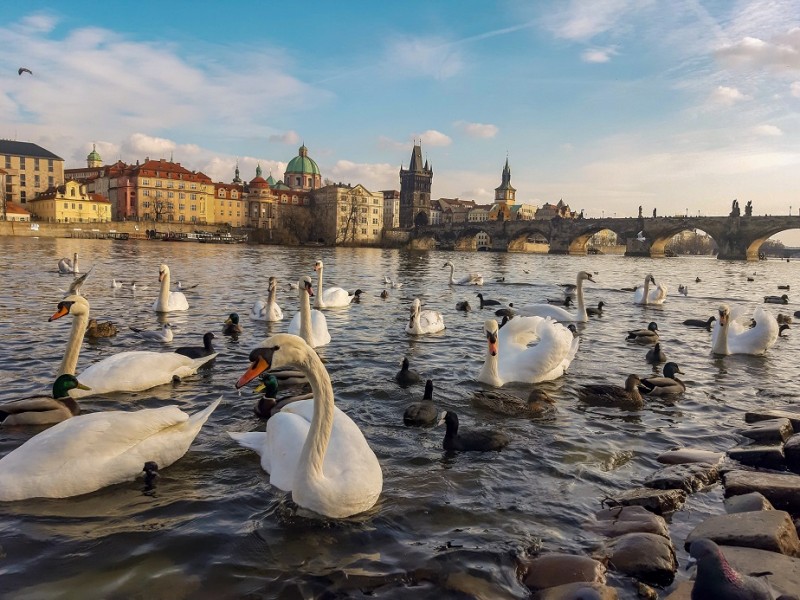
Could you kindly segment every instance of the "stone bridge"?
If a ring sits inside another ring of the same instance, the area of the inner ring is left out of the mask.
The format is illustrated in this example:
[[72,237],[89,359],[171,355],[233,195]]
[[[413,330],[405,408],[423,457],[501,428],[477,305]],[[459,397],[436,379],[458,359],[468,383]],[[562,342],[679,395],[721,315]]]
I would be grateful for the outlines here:
[[700,229],[713,238],[719,247],[718,258],[732,260],[758,260],[760,245],[773,235],[785,230],[800,229],[800,216],[756,216],[696,217],[679,217],[571,219],[555,218],[551,220],[488,221],[472,223],[429,225],[414,228],[411,232],[409,247],[417,249],[449,248],[457,250],[477,250],[476,236],[484,231],[491,239],[491,249],[497,251],[522,251],[527,238],[538,234],[549,241],[551,254],[586,255],[588,241],[594,234],[607,229],[618,235],[618,243],[627,246],[626,256],[664,257],[666,245],[674,235],[689,230]]

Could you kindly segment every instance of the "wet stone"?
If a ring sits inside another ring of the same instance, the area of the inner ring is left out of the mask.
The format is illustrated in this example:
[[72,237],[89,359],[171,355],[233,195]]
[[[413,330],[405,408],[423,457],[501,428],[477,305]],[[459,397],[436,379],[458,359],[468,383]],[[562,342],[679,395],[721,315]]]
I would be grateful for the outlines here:
[[723,478],[726,497],[744,494],[756,491],[765,496],[776,509],[786,511],[793,515],[800,515],[800,476],[786,473],[768,473],[738,470],[734,470],[724,474]]
[[576,582],[588,582],[605,583],[605,566],[595,559],[585,556],[554,553],[531,559],[521,560],[525,573],[523,580],[526,586],[533,590],[539,590]]
[[693,540],[708,538],[720,545],[749,547],[794,556],[800,555],[800,542],[792,520],[789,514],[783,511],[773,510],[769,511],[757,511],[713,516],[700,523],[687,537],[684,545],[687,552]]
[[800,434],[795,434],[787,440],[784,446],[784,452],[786,463],[789,469],[795,472],[800,472]]
[[720,477],[718,464],[698,463],[686,463],[668,466],[651,475],[643,484],[647,487],[657,489],[681,489],[688,493],[694,492],[718,481]]
[[671,513],[680,508],[686,500],[686,493],[680,489],[659,490],[647,488],[640,488],[624,492],[614,497],[604,500],[605,504],[612,507],[617,506],[629,506],[636,505],[641,506],[654,513],[660,515]]
[[724,500],[724,505],[727,513],[731,514],[767,510],[774,510],[774,508],[767,498],[757,491],[745,494],[729,497]]
[[670,540],[658,535],[646,533],[630,533],[611,540],[605,546],[604,553],[607,558],[609,568],[626,575],[649,584],[664,586],[672,583],[677,566],[675,551]]
[[771,409],[764,410],[747,412],[745,415],[745,422],[750,423],[755,423],[760,421],[785,418],[790,421],[795,433],[800,433],[800,411]]
[[595,515],[595,520],[585,524],[585,528],[608,537],[617,537],[624,534],[636,532],[657,534],[665,537],[669,537],[668,527],[663,517],[657,515],[638,505],[620,506],[600,511]]
[[584,593],[593,590],[599,594],[600,600],[618,600],[618,595],[615,589],[599,583],[573,583],[550,588],[542,591],[534,595],[534,600],[577,600],[582,598]]
[[764,445],[775,444],[781,444],[787,440],[793,433],[793,428],[789,419],[783,418],[778,419],[770,419],[758,422],[739,431],[742,435],[759,443]]
[[663,453],[657,457],[657,461],[663,464],[705,463],[714,464],[723,460],[724,454],[722,453],[699,449],[681,448]]
[[786,464],[783,446],[768,446],[758,445],[756,446],[749,446],[737,447],[729,450],[728,454],[730,458],[746,466],[757,468],[764,468],[781,470],[785,469]]

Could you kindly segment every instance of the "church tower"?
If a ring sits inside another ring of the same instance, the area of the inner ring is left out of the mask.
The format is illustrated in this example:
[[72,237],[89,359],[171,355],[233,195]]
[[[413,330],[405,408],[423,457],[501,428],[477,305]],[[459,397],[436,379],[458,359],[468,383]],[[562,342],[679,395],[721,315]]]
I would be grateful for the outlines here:
[[433,171],[426,160],[423,166],[421,146],[415,144],[413,148],[411,158],[408,169],[400,168],[400,228],[409,228],[420,225],[427,225],[429,221],[431,197],[430,199]]
[[495,193],[494,206],[492,212],[496,215],[495,218],[499,220],[508,220],[510,217],[510,206],[515,203],[515,194],[516,190],[511,185],[511,174],[507,156],[502,173],[501,185],[495,189]]
[[92,168],[101,167],[103,164],[101,157],[96,150],[96,146],[97,145],[93,144],[93,149],[87,156],[87,167]]

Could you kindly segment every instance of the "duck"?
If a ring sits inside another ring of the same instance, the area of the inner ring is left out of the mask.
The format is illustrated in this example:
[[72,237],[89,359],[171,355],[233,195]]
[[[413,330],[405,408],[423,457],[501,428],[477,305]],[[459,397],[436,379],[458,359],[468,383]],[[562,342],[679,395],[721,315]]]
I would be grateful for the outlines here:
[[484,299],[483,294],[481,293],[476,293],[476,295],[479,299],[480,303],[480,310],[487,306],[500,306],[502,302],[492,299]]
[[684,295],[684,296],[688,296],[688,286],[686,285],[680,284],[678,287],[678,293]]
[[238,313],[234,312],[229,314],[229,316],[224,323],[223,328],[223,335],[236,336],[242,333],[243,330],[239,322],[240,320]]
[[779,328],[778,337],[787,337],[783,335],[783,332],[790,329],[790,325],[786,323],[784,323],[779,325]]
[[655,364],[667,362],[666,356],[662,350],[659,342],[656,342],[655,346],[651,349],[647,351],[646,355],[646,359],[647,363],[651,364]]
[[446,431],[442,447],[447,451],[500,451],[510,443],[509,437],[504,433],[498,431],[484,430],[477,430],[466,432],[459,432],[459,422],[457,414],[452,411],[446,411],[438,424],[446,424]]
[[790,285],[788,284],[784,285],[779,285],[778,284],[777,289],[782,290],[790,290]]
[[699,283],[701,282],[701,278],[698,276],[697,278],[696,276],[695,283]]
[[154,312],[163,312],[185,311],[189,309],[189,305],[185,295],[181,292],[172,292],[169,290],[170,286],[170,272],[169,267],[165,264],[161,264],[159,268],[159,276],[160,288],[159,295],[153,305]]
[[410,335],[420,335],[436,333],[446,329],[441,312],[430,310],[421,310],[421,304],[419,299],[415,298],[412,302],[410,310],[410,318],[405,328],[405,332]]
[[293,502],[303,508],[328,518],[340,519],[362,513],[374,507],[382,491],[383,478],[380,463],[357,424],[335,405],[331,379],[321,360],[313,348],[300,337],[289,334],[275,334],[248,355],[251,365],[236,383],[237,390],[271,367],[293,366],[307,375],[314,398],[290,403],[268,420],[264,432],[228,433],[241,446],[255,451],[261,458],[261,466],[269,475],[269,484],[285,492],[290,492]]
[[752,282],[756,280],[752,277],[747,276],[749,277],[746,278],[748,282]]
[[404,356],[402,363],[401,368],[394,377],[400,386],[404,388],[419,382],[420,378],[419,374],[415,371],[410,369],[410,364],[408,358]]
[[[91,390],[74,389],[69,392],[72,399],[92,395],[100,395],[122,391],[130,392],[143,391],[172,381],[174,377],[182,378],[196,373],[197,369],[214,358],[216,354],[195,359],[173,352],[130,351],[117,353],[92,364],[76,377]],[[88,322],[90,309],[88,301],[80,294],[71,294],[58,303],[57,310],[50,318],[51,322],[70,315],[74,318],[67,347],[57,375],[68,373],[75,374],[81,346]]]
[[327,327],[327,321],[324,314],[318,310],[312,310],[310,306],[310,298],[313,294],[310,276],[304,276],[298,282],[298,296],[300,304],[300,311],[295,314],[288,327],[288,333],[301,336],[312,348],[325,346],[331,342],[331,337]]
[[133,480],[141,473],[146,462],[153,461],[160,468],[166,468],[184,455],[206,421],[221,401],[221,397],[191,416],[175,405],[135,411],[106,411],[74,416],[34,436],[0,460],[0,501],[15,501],[33,498],[65,498],[90,493],[111,485]]
[[586,307],[586,311],[588,316],[603,316],[603,309],[605,305],[604,301],[599,301],[597,307]]
[[713,315],[706,320],[698,319],[688,319],[683,321],[683,325],[687,326],[704,328],[711,332],[713,323],[716,321],[716,317]]
[[545,391],[533,387],[526,401],[514,394],[501,390],[478,390],[473,395],[473,403],[484,409],[514,417],[539,419],[552,417],[556,411],[555,402]]
[[112,289],[121,289],[123,285],[124,284],[120,281],[115,280],[117,279],[112,278],[112,280],[111,285]]
[[[648,274],[645,278],[643,286],[636,286],[634,293],[634,303],[641,305],[659,305],[663,304],[667,296],[667,288],[662,284],[656,284],[655,280],[652,274]],[[650,289],[651,283],[657,287]]]
[[577,305],[577,313],[572,313],[563,308],[547,304],[532,304],[517,308],[516,311],[519,315],[528,316],[549,317],[554,320],[562,322],[588,322],[588,316],[585,306],[583,292],[583,282],[588,281],[595,283],[592,274],[586,271],[581,271],[577,274],[576,281]]
[[789,304],[789,299],[787,294],[784,294],[780,296],[764,296],[764,303],[779,304]]
[[77,402],[69,396],[69,389],[88,389],[73,374],[64,374],[57,377],[52,388],[52,398],[45,396],[34,396],[0,404],[0,425],[5,426],[30,425],[49,425],[61,422],[80,413],[80,408]]
[[786,324],[791,324],[793,321],[792,316],[787,314],[779,313],[776,317],[776,319],[779,325]]
[[471,307],[468,301],[460,301],[456,303],[455,307],[457,311],[460,311],[467,312],[471,311]]
[[59,260],[58,264],[59,274],[79,274],[78,257],[78,253],[73,253],[73,261],[66,257]]
[[452,262],[448,260],[444,264],[442,268],[450,267],[450,272],[449,285],[477,285],[482,286],[484,282],[482,274],[474,272],[466,275],[458,279],[459,280],[454,279],[454,266]]
[[274,276],[270,276],[268,282],[268,298],[266,302],[261,298],[256,301],[251,309],[250,315],[251,319],[258,321],[275,322],[283,320],[283,313],[276,300],[277,292],[277,280]]
[[640,393],[648,395],[671,395],[683,393],[686,389],[686,385],[674,375],[683,374],[676,362],[667,362],[663,368],[663,376],[659,377],[641,377],[638,387]]
[[628,410],[641,410],[644,406],[644,400],[638,388],[640,381],[639,375],[631,374],[626,377],[625,387],[609,384],[583,384],[578,389],[578,396],[582,402],[593,405],[618,407]]
[[323,273],[324,267],[322,259],[317,259],[314,265],[314,271],[317,272],[317,293],[314,303],[314,308],[317,309],[341,307],[345,307],[350,305],[351,300],[350,296],[346,290],[340,287],[331,287],[323,290]]
[[213,332],[206,332],[203,336],[203,346],[185,346],[177,348],[173,351],[176,353],[191,358],[197,359],[210,356],[217,356],[214,347],[213,349],[212,340],[216,338]]
[[487,342],[487,348],[484,363],[476,379],[493,387],[501,387],[511,382],[536,383],[555,379],[563,375],[577,352],[579,341],[566,327],[548,318],[536,317],[514,317],[500,330],[495,319],[490,319],[484,322],[484,332]]
[[361,296],[364,292],[360,289],[356,289],[353,293],[348,293],[350,298],[350,303],[360,303],[361,300]]
[[390,296],[385,288],[380,294],[380,296],[382,299],[386,299]]
[[547,298],[546,300],[548,304],[560,306],[564,306],[565,308],[569,308],[573,303],[572,296],[565,296],[564,299],[557,299]]
[[131,330],[139,335],[143,339],[165,343],[170,343],[173,339],[173,333],[171,323],[164,323],[159,330],[145,330],[130,326]]
[[303,391],[302,393],[286,394],[279,399],[278,396],[279,385],[277,377],[271,373],[263,373],[261,377],[261,383],[254,389],[254,393],[259,393],[263,392],[263,394],[254,407],[254,414],[260,418],[267,420],[282,410],[284,406],[296,401],[309,399],[313,398],[313,392],[307,391]]
[[432,379],[426,380],[424,393],[422,401],[412,403],[405,409],[403,419],[404,425],[419,427],[436,425],[439,416],[436,407],[432,400],[433,386]]
[[719,309],[719,317],[712,330],[712,353],[716,355],[742,354],[757,355],[763,354],[776,343],[779,332],[779,326],[774,316],[760,306],[755,309],[753,317],[756,323],[755,327],[749,328],[732,319],[730,308],[726,305],[722,305]]
[[508,307],[499,309],[495,311],[495,316],[500,317],[505,317],[509,318],[513,317],[516,313],[515,314],[513,303],[509,303]]
[[118,328],[114,323],[109,321],[99,322],[91,317],[88,321],[85,335],[90,338],[95,338],[112,337],[118,333]]
[[181,291],[185,291],[190,290],[197,288],[199,284],[194,284],[188,285],[179,280],[176,284],[177,289]]
[[628,331],[627,340],[642,344],[655,344],[659,339],[659,332],[657,323],[653,321],[649,323],[646,329],[641,329]]

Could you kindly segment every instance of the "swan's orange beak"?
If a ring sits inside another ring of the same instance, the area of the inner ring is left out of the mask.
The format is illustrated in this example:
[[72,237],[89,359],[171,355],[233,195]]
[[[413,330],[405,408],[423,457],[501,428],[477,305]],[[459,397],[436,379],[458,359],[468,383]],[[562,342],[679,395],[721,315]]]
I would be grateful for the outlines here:
[[59,303],[58,307],[58,311],[51,316],[48,320],[49,323],[60,318],[68,314],[69,312],[69,306],[65,303]]
[[264,358],[259,356],[251,365],[249,369],[240,377],[235,386],[237,390],[251,381],[256,377],[269,368],[269,363]]
[[498,341],[497,343],[498,338],[496,332],[495,334],[487,332],[488,350],[491,356],[497,356],[498,352]]

